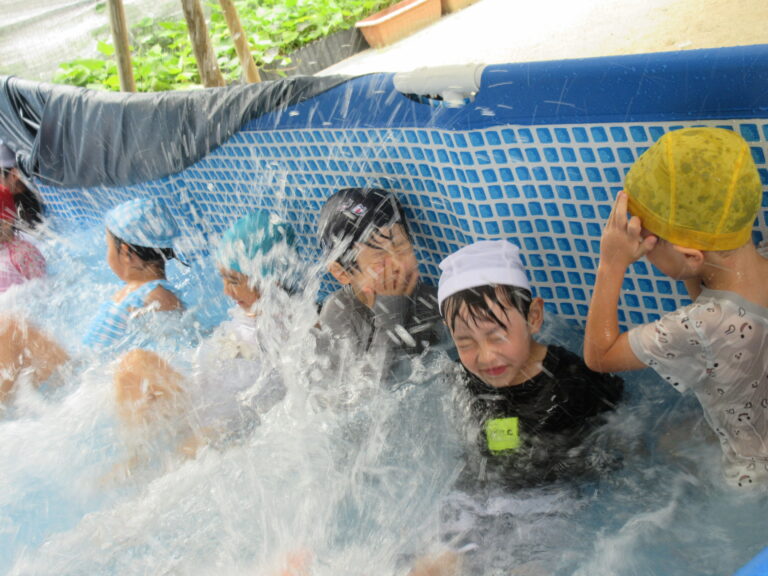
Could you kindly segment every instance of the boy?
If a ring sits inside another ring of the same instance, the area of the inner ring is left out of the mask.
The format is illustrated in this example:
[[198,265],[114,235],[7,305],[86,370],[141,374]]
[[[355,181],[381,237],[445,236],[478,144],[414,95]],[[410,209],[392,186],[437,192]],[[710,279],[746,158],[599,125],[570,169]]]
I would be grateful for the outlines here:
[[[474,410],[484,430],[483,446],[492,454],[513,456],[510,461],[528,466],[537,462],[546,467],[543,475],[546,479],[557,473],[558,462],[550,460],[552,449],[567,449],[577,445],[594,426],[598,414],[613,409],[622,396],[623,383],[619,378],[597,374],[589,370],[578,357],[561,347],[543,345],[532,337],[540,331],[544,316],[542,298],[533,298],[525,271],[520,260],[518,248],[505,240],[476,242],[447,257],[440,265],[442,271],[438,292],[440,310],[456,346],[462,364],[468,373],[467,384]],[[522,453],[530,454],[531,459],[519,458]]]
[[[752,227],[761,204],[762,186],[747,143],[736,133],[719,128],[691,128],[669,132],[644,153],[627,174],[625,191],[620,193],[602,236],[598,272],[586,327],[585,356],[588,365],[598,371],[636,370],[649,366],[681,392],[692,388],[702,405],[706,419],[721,441],[725,476],[731,484],[742,487],[759,481],[768,482],[768,327],[768,261],[759,254],[751,240]],[[670,278],[685,281],[693,303],[661,317],[658,321],[620,333],[617,316],[618,300],[626,267],[643,256]]]
[[329,258],[328,271],[343,287],[328,297],[320,313],[320,324],[331,336],[334,349],[341,343],[353,358],[374,354],[376,359],[368,358],[383,370],[390,370],[400,351],[408,355],[419,354],[430,346],[446,340],[438,311],[435,287],[420,282],[418,267],[403,209],[393,193],[379,189],[347,188],[338,191],[327,200],[320,213],[319,230],[321,244]]

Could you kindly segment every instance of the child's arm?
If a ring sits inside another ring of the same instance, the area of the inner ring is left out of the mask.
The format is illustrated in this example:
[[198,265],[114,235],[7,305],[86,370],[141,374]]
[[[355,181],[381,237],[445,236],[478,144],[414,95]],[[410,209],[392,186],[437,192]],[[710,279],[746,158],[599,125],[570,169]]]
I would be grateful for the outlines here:
[[617,198],[604,230],[600,247],[600,259],[595,285],[587,319],[584,343],[584,358],[586,363],[593,371],[606,372],[641,369],[646,365],[636,357],[631,348],[627,334],[620,332],[618,322],[618,306],[622,283],[627,267],[653,249],[657,241],[655,236],[643,237],[641,223],[638,217],[627,218],[627,195],[622,191]]

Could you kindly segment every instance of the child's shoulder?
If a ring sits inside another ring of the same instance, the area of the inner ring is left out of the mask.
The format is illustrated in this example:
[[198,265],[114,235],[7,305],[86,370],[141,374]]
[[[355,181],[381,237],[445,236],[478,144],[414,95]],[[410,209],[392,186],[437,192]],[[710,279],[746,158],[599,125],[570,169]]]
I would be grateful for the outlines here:
[[167,287],[161,284],[153,288],[147,295],[144,301],[145,305],[156,305],[158,310],[164,311],[179,310],[183,308],[183,304],[176,294]]
[[557,383],[557,388],[567,390],[566,396],[571,404],[579,405],[586,413],[595,414],[614,407],[620,402],[624,394],[624,382],[622,378],[612,373],[598,373],[589,368],[581,356],[565,348],[554,345],[549,347],[544,363],[544,373],[551,379]]
[[736,345],[742,346],[753,340],[761,340],[768,329],[768,309],[746,299],[735,292],[704,289],[694,302],[671,311],[654,322],[634,327],[628,334],[633,350],[652,350],[655,358],[670,357],[670,354],[695,353],[701,350],[704,345],[707,350],[721,349]]
[[587,366],[582,356],[566,348],[556,345],[550,345],[543,363],[543,372],[549,377],[562,382],[568,381],[573,382],[581,381],[591,386],[601,381],[612,382],[622,382],[621,378],[609,373],[599,373],[592,370]]
[[697,316],[702,321],[712,321],[722,322],[724,318],[734,317],[741,318],[751,316],[768,320],[768,308],[752,301],[737,292],[706,289],[705,288],[697,299],[691,304],[681,309],[683,312]]
[[543,369],[544,373],[556,379],[560,379],[579,376],[590,377],[597,374],[587,367],[586,364],[581,356],[564,347],[556,345],[548,345],[546,351],[543,363]]

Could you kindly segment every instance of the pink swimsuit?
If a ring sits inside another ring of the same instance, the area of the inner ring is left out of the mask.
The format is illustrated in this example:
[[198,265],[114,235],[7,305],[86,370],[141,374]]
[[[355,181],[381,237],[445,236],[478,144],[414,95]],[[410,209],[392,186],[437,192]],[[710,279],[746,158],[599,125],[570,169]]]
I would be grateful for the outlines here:
[[11,286],[23,283],[28,280],[41,277],[45,274],[45,259],[36,247],[27,241],[20,238],[15,239],[0,246],[0,293],[4,292]]

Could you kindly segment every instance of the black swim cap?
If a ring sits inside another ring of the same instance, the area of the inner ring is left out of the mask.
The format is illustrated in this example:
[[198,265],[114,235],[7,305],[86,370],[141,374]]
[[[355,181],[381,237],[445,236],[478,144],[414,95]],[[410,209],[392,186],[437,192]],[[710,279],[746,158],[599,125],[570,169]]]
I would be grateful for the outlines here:
[[[343,250],[343,256],[357,242],[364,242],[372,232],[396,224],[401,224],[408,235],[408,229],[403,209],[394,194],[386,190],[374,188],[346,188],[338,191],[328,198],[321,211],[318,225],[321,245],[326,252],[331,252],[337,249]],[[354,262],[354,258],[339,257],[339,261],[348,260]]]

